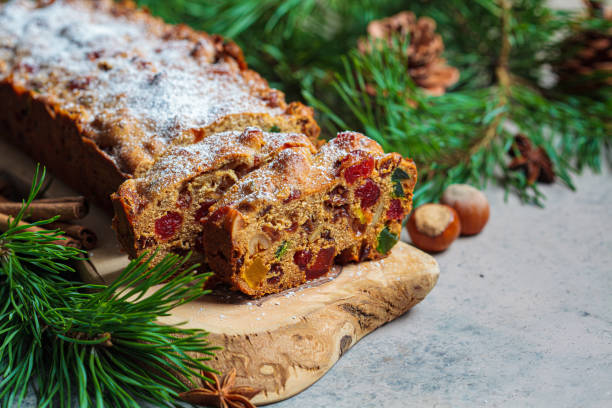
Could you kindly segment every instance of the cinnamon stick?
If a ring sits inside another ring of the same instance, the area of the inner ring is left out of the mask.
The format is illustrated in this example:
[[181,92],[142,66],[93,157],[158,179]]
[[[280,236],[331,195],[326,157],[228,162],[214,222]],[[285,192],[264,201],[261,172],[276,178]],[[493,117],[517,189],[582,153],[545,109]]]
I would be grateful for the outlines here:
[[[64,236],[65,239],[53,241],[52,243],[64,246],[77,248],[81,249],[81,243],[75,239],[70,237]],[[8,230],[10,216],[6,214],[0,212],[0,231],[4,231]],[[47,231],[46,229],[36,226],[31,226],[26,230],[36,232]],[[21,221],[17,224],[20,226],[31,225],[25,222]]]
[[[28,217],[37,220],[47,219],[59,215],[59,220],[64,221],[80,219],[86,216],[88,212],[88,204],[86,199],[80,195],[76,197],[70,197],[54,198],[34,200],[30,205],[26,213]],[[22,207],[22,203],[7,201],[0,201],[0,212],[5,214],[14,215],[18,214]]]
[[97,237],[94,231],[84,226],[78,224],[74,224],[63,222],[54,222],[49,224],[45,225],[48,229],[60,229],[68,236],[78,240],[81,244],[82,248],[86,250],[94,249],[97,244]]

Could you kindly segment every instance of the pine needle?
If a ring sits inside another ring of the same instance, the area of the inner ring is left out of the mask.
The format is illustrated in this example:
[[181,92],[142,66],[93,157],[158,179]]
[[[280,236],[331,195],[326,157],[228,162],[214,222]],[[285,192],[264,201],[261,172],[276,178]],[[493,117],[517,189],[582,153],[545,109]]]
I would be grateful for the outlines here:
[[[157,406],[175,406],[178,393],[189,389],[177,378],[204,379],[203,372],[212,371],[205,363],[217,348],[208,344],[205,331],[183,328],[179,325],[159,325],[156,320],[167,315],[176,307],[208,293],[202,286],[210,274],[194,274],[197,265],[183,269],[186,258],[170,255],[157,265],[149,267],[155,254],[133,260],[114,283],[108,286],[87,284],[78,281],[70,262],[80,260],[83,251],[51,243],[61,238],[60,231],[27,231],[18,225],[28,206],[38,193],[45,175],[44,168],[40,176],[37,168],[32,188],[21,212],[11,221],[8,229],[0,237],[0,407],[20,406],[32,385],[36,391],[40,406],[73,407],[76,394],[78,407],[138,407],[140,401],[147,401]],[[53,220],[36,223],[41,226]]]

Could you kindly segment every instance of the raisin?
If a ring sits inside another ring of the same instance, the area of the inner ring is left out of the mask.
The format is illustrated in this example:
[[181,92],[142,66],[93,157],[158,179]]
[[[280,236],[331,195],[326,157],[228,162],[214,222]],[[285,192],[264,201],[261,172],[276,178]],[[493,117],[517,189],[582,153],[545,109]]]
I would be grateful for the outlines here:
[[391,201],[390,206],[388,210],[386,215],[388,219],[401,221],[404,217],[404,210],[402,206],[401,202],[399,199],[395,199]]
[[245,201],[238,203],[238,210],[243,213],[247,213],[252,211],[256,208],[254,206],[251,202]]
[[329,240],[334,241],[334,240],[331,236],[331,231],[327,229],[321,233],[321,238],[326,239],[324,240]]
[[138,238],[136,245],[137,249],[141,250],[144,249],[152,247],[155,243],[156,243],[154,239],[155,238],[142,236]]
[[188,208],[191,204],[192,200],[192,196],[186,186],[179,192],[179,196],[178,196],[176,205],[180,208],[184,209]]
[[271,265],[270,270],[268,274],[267,283],[272,285],[277,284],[280,280],[284,273],[280,264],[279,263],[275,263]]
[[163,239],[168,239],[175,235],[182,223],[183,217],[179,214],[175,212],[169,212],[169,213],[161,217],[155,221],[155,232]]
[[401,156],[391,153],[392,154],[385,155],[385,157],[379,161],[378,167],[378,171],[381,176],[385,177],[391,174],[392,170],[398,165],[401,160]]
[[216,192],[221,193],[225,192],[228,189],[233,185],[235,184],[235,182],[233,178],[228,175],[225,175],[221,180],[217,187]]
[[308,218],[302,225],[302,227],[306,233],[311,233],[314,229],[314,224],[312,220],[312,219]]
[[351,223],[351,226],[355,236],[359,236],[363,234],[366,230],[367,224],[361,223],[361,222],[358,218],[354,218]]
[[343,218],[348,218],[349,216],[348,205],[343,205],[345,206],[338,207],[333,209],[333,212],[332,223],[336,223],[339,220]]
[[370,258],[371,247],[365,239],[362,243],[359,254],[359,261],[363,261]]
[[290,227],[286,228],[285,231],[290,232],[292,233],[296,231],[298,227],[298,223],[294,221],[293,221]]
[[350,153],[343,159],[343,163],[358,161],[357,163],[349,166],[344,170],[344,177],[348,184],[352,184],[359,179],[369,176],[372,172],[374,168],[374,158],[368,153],[361,150],[357,150]]
[[306,279],[310,280],[315,279],[323,275],[328,272],[332,265],[335,253],[335,247],[329,247],[320,250],[317,255],[316,259],[311,267],[307,269],[306,274]]
[[241,256],[241,257],[237,259],[235,265],[237,266],[235,267],[239,269],[243,266],[244,262],[244,255]]
[[365,209],[370,207],[374,205],[378,200],[380,196],[380,189],[371,179],[367,179],[366,182],[355,191],[355,196],[361,199],[361,208]]
[[203,218],[205,218],[208,214],[210,207],[217,201],[213,200],[205,200],[205,201],[201,203],[200,207],[196,212],[194,217],[196,221],[201,222]]
[[337,185],[329,194],[330,198],[329,202],[331,206],[341,206],[347,203],[348,190],[341,185]]
[[342,264],[346,264],[350,262],[358,261],[356,251],[354,247],[350,247],[345,249],[342,252],[336,256],[335,261],[337,263]]
[[281,277],[280,275],[275,275],[277,276],[274,276],[267,278],[267,284],[271,285],[275,285],[279,282]]
[[312,257],[312,255],[311,251],[307,250],[300,250],[295,252],[293,259],[294,259],[294,263],[302,270],[306,269]]
[[266,215],[272,209],[272,205],[267,205],[259,211],[258,216],[262,217]]
[[263,228],[262,229],[266,234],[274,242],[278,241],[280,238],[280,232],[272,227],[268,226],[269,225],[265,225],[261,227]]

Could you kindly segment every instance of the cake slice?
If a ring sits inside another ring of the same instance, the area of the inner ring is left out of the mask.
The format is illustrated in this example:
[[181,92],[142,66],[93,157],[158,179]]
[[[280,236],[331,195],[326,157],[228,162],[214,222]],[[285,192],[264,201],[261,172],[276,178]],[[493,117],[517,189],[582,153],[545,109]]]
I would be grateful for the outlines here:
[[327,273],[334,262],[343,263],[375,259],[386,256],[400,236],[402,219],[411,211],[412,194],[417,175],[414,163],[395,153],[385,154],[376,142],[358,133],[346,132],[340,134],[313,155],[310,149],[298,147],[283,150],[267,164],[241,178],[210,209],[209,216],[205,216],[202,241],[209,265],[218,279],[251,296],[260,296],[296,286],[308,280],[315,279]]
[[[314,147],[306,135],[264,132],[256,128],[248,128],[243,132],[231,131],[214,134],[197,143],[183,146],[175,146],[169,149],[153,163],[145,163],[136,170],[136,177],[125,181],[112,197],[115,214],[113,225],[121,244],[132,259],[145,252],[159,248],[159,259],[169,252],[183,254],[192,249],[201,249],[202,245],[194,244],[201,238],[202,224],[198,221],[208,215],[208,209],[240,178],[271,160],[286,149],[299,147],[308,152],[314,152]],[[205,261],[201,250],[195,252],[190,261],[194,263]]]
[[94,199],[96,203],[108,206],[110,194],[144,162],[151,162],[171,145],[196,142],[212,134],[229,130],[242,130],[249,126],[257,126],[265,130],[303,133],[315,140],[320,132],[311,109],[299,103],[286,103],[283,93],[269,87],[267,82],[256,73],[248,69],[238,45],[219,36],[195,31],[184,25],[170,26],[129,2],[70,0],[41,1],[11,0],[0,2],[0,135],[8,138],[74,188]]

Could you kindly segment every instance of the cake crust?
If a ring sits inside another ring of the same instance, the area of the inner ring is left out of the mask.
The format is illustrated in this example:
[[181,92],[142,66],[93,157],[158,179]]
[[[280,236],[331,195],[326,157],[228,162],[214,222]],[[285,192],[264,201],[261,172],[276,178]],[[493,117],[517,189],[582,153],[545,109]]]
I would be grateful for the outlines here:
[[239,46],[218,36],[195,31],[183,25],[167,25],[131,2],[60,0],[48,3],[24,0],[12,0],[0,6],[0,125],[3,134],[74,187],[105,205],[109,204],[109,195],[144,162],[151,162],[169,146],[195,142],[211,134],[254,125],[262,128],[304,133],[315,140],[320,132],[311,109],[299,103],[286,104],[283,93],[270,88],[265,80],[247,68]]

